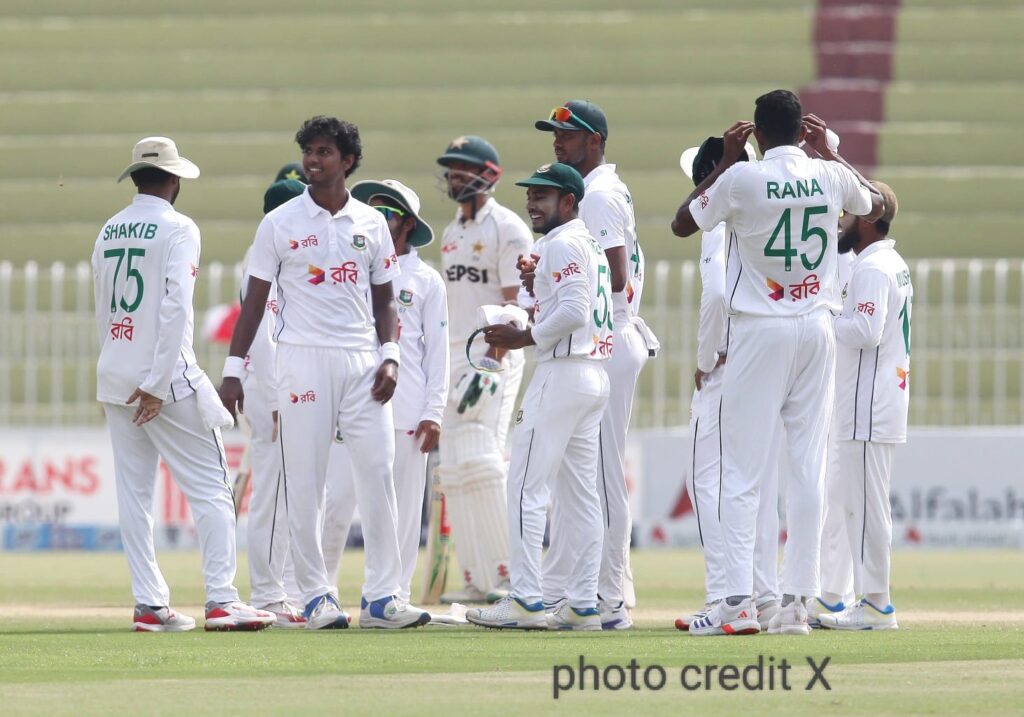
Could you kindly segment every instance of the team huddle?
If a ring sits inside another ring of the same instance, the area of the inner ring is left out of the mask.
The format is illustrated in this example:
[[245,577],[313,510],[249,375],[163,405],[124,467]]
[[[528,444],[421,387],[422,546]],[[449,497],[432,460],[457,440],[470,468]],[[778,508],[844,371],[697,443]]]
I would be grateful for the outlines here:
[[[434,522],[449,522],[462,580],[443,595],[436,565],[427,566],[430,602],[473,604],[464,620],[490,629],[630,630],[637,598],[629,559],[630,521],[624,450],[637,378],[660,344],[640,315],[645,265],[629,191],[604,156],[609,134],[605,112],[589,101],[573,100],[534,124],[553,138],[554,161],[521,180],[530,225],[491,196],[503,172],[497,149],[480,136],[458,136],[439,157],[441,187],[458,209],[441,234],[442,272],[422,262],[416,250],[435,240],[415,190],[394,179],[347,182],[363,156],[357,127],[332,117],[312,117],[295,134],[303,163],[284,168],[264,196],[264,215],[245,260],[241,308],[218,391],[194,359],[192,298],[201,249],[197,225],[173,208],[182,180],[200,175],[169,138],[140,140],[125,173],[139,190],[130,206],[106,222],[93,253],[99,338],[98,393],[111,431],[122,534],[136,603],[133,628],[139,631],[190,631],[196,620],[175,611],[155,556],[151,513],[157,463],[162,456],[189,501],[200,539],[207,598],[206,630],[345,629],[352,621],[338,600],[339,562],[357,506],[366,550],[358,626],[404,629],[456,618],[433,615],[411,603],[430,452],[439,447]],[[680,164],[698,187],[677,210],[672,230],[683,237],[702,229],[701,300],[688,484],[706,560],[706,606],[675,624],[692,635],[809,634],[810,628],[895,629],[889,590],[889,486],[893,446],[906,438],[912,288],[909,273],[887,236],[897,203],[888,186],[868,182],[837,154],[838,139],[788,91],[758,97],[754,118],[684,153]],[[245,604],[236,590],[235,508],[220,433],[240,416],[249,427],[252,476],[248,531],[251,599]],[[788,533],[781,573],[778,567],[778,467],[783,449],[789,460],[786,496]],[[517,408],[527,349],[537,367]],[[745,142],[753,133],[763,158]]]

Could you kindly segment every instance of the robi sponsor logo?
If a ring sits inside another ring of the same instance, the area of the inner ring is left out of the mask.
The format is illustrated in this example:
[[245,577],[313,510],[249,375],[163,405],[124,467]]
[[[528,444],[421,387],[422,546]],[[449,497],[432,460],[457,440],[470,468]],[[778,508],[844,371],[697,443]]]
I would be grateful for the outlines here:
[[769,290],[769,298],[774,301],[779,301],[785,296],[785,287],[770,278],[766,278],[767,286]]
[[308,273],[312,276],[308,280],[309,284],[318,285],[325,281],[325,271],[315,265],[309,264],[308,267]]
[[906,390],[909,378],[910,372],[899,367],[896,367],[896,373],[899,380],[900,380],[899,387],[902,390]]
[[307,403],[312,403],[316,401],[316,395],[314,391],[309,390],[302,394],[290,393],[290,401],[292,404]]
[[552,272],[552,275],[555,282],[558,283],[564,278],[574,275],[580,275],[580,270],[576,262],[572,262],[558,272]]

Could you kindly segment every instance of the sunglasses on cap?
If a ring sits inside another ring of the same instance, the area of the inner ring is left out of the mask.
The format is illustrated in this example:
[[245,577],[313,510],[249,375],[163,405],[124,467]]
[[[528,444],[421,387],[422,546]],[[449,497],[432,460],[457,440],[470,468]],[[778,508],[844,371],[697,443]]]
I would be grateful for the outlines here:
[[597,130],[567,107],[562,106],[553,109],[548,119],[562,123],[571,122],[592,133],[597,133]]
[[389,221],[393,218],[397,217],[400,218],[405,217],[406,213],[404,210],[384,205],[378,205],[373,207],[384,215],[385,219]]

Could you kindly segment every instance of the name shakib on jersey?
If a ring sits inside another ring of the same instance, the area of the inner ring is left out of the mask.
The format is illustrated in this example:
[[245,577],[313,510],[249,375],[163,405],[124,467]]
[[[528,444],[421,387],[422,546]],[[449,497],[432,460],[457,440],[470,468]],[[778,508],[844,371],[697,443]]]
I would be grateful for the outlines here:
[[823,191],[816,179],[811,179],[809,184],[806,180],[799,180],[795,182],[795,190],[793,183],[785,182],[781,184],[777,182],[769,181],[766,184],[767,199],[781,199],[790,198],[811,197],[817,195],[824,195]]
[[132,238],[149,240],[154,239],[158,230],[158,224],[138,222],[133,223],[110,224],[104,227],[103,241],[115,239],[132,239]]

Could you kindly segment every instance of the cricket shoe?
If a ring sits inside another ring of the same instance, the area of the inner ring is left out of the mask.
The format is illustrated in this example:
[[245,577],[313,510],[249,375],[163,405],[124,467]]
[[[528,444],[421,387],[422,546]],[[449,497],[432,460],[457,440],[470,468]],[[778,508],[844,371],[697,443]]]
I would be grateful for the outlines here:
[[776,598],[770,598],[756,604],[757,618],[761,631],[768,631],[770,624],[770,620],[780,611],[780,600]]
[[427,624],[431,618],[429,613],[400,600],[392,595],[369,602],[364,597],[361,602],[361,608],[359,624],[359,628],[388,628],[392,629],[413,628]]
[[801,598],[796,598],[787,605],[781,606],[778,611],[769,621],[768,634],[777,635],[811,635],[811,628],[808,622],[808,612]]
[[303,614],[305,621],[305,628],[317,630],[322,629],[348,629],[352,618],[343,611],[336,597],[331,593],[326,593],[311,600],[305,607]]
[[440,600],[440,604],[452,604],[456,603],[465,604],[481,604],[488,603],[488,595],[480,590],[472,584],[467,584],[460,590],[447,592],[441,595]]
[[842,600],[834,604],[829,604],[818,597],[811,601],[807,604],[808,618],[808,624],[813,628],[821,628],[820,618],[824,615],[839,613],[845,610],[847,607]]
[[262,606],[258,609],[273,613],[275,617],[274,627],[286,629],[300,629],[306,627],[307,621],[302,610],[288,601],[279,601]]
[[548,629],[559,631],[602,631],[602,625],[601,614],[597,607],[583,608],[575,608],[566,603],[554,612],[545,614]]
[[552,601],[544,600],[544,609],[547,614],[550,614],[558,611],[562,606],[568,602],[567,598],[563,597]]
[[265,629],[275,622],[275,617],[272,613],[255,608],[239,601],[235,601],[222,603],[211,601],[206,603],[205,621],[204,630],[209,631],[256,631]]
[[862,599],[842,612],[827,614],[820,617],[821,628],[857,631],[870,630],[898,630],[898,624],[896,619],[894,606],[890,603],[882,610],[866,599]]
[[704,608],[692,614],[676,619],[675,624],[676,629],[682,631],[689,631],[691,625],[697,620],[706,617],[709,611],[716,605],[718,601],[716,601],[709,604],[706,604]]
[[500,629],[548,630],[548,623],[543,602],[525,603],[510,594],[490,608],[474,608],[467,611],[466,617],[469,622],[484,627]]
[[756,617],[756,609],[753,600],[748,598],[736,606],[731,606],[724,600],[718,602],[709,610],[706,615],[693,621],[689,626],[689,634],[696,636],[735,635],[752,635],[760,633],[760,627]]
[[493,604],[498,602],[508,596],[511,592],[511,584],[509,580],[505,580],[495,588],[486,594],[485,599],[488,604]]
[[631,629],[633,625],[629,611],[626,607],[624,601],[613,603],[599,599],[598,603],[600,615],[601,626],[603,630],[626,630]]
[[134,609],[133,626],[133,632],[183,632],[193,630],[196,625],[195,619],[189,616],[177,613],[169,607],[152,607],[142,604],[137,604]]

